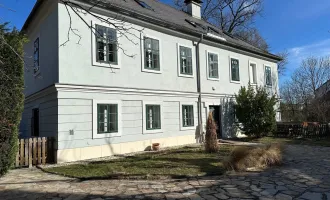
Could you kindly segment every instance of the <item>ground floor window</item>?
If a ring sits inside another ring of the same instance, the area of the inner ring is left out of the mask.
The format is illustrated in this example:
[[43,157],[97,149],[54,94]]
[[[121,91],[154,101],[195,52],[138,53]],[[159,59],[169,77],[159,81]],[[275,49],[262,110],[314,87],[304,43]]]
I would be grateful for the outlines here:
[[149,130],[161,129],[161,110],[160,105],[155,105],[147,104],[145,110],[146,108],[146,129]]
[[98,134],[109,133],[113,133],[118,132],[118,104],[97,104],[97,132]]
[[194,126],[194,114],[193,105],[182,105],[182,121],[183,127],[189,127]]

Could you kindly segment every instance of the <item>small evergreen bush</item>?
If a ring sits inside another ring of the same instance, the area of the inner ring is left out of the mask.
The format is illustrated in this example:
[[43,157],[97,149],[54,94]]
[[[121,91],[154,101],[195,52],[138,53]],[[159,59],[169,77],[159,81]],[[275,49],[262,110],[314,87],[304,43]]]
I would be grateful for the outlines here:
[[217,152],[219,149],[219,147],[217,137],[217,126],[215,122],[213,117],[213,113],[211,111],[208,116],[206,127],[205,144],[205,148],[206,152],[211,153]]
[[276,130],[276,120],[275,116],[276,116],[275,106],[277,102],[275,95],[269,96],[265,88],[261,87],[256,87],[256,89],[249,85],[248,88],[242,86],[241,88],[236,96],[236,101],[235,110],[236,116],[239,122],[243,125],[242,129],[246,135],[251,136],[260,137]]

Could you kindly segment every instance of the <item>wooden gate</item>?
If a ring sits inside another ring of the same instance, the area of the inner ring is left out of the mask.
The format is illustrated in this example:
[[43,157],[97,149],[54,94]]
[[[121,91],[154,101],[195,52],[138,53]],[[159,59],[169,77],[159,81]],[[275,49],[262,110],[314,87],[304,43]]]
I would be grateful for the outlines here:
[[34,138],[20,139],[18,141],[18,151],[16,157],[16,167],[26,167],[26,166],[30,167],[40,165],[44,165],[47,163],[54,163],[55,159],[55,153],[54,142],[55,142],[54,138],[40,137],[32,137]]

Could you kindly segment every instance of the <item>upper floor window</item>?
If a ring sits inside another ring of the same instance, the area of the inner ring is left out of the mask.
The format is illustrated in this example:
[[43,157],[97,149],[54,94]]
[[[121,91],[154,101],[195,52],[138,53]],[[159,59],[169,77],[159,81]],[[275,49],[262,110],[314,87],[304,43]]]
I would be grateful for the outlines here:
[[118,104],[97,104],[97,134],[112,133],[118,132]]
[[40,67],[39,58],[39,38],[37,38],[34,42],[34,73],[37,73],[38,72]]
[[267,66],[265,66],[265,81],[267,86],[272,86],[272,80],[271,67]]
[[250,84],[257,84],[257,75],[256,64],[254,63],[250,63],[249,69],[250,77]]
[[148,70],[151,70],[160,71],[160,63],[159,40],[154,39],[152,38],[144,37],[144,47],[145,57],[144,68]]
[[209,78],[217,79],[219,78],[218,69],[218,55],[214,53],[210,53],[209,51],[208,56],[208,68],[209,72],[208,74]]
[[237,59],[231,58],[231,79],[232,81],[236,81],[238,82],[240,81],[239,66],[239,60]]
[[96,45],[96,61],[99,62],[104,63],[115,64],[115,66],[118,62],[118,58],[117,35],[116,30],[111,28],[99,25],[95,25]]
[[180,60],[180,74],[183,75],[193,75],[192,58],[192,49],[187,47],[181,46],[179,46]]

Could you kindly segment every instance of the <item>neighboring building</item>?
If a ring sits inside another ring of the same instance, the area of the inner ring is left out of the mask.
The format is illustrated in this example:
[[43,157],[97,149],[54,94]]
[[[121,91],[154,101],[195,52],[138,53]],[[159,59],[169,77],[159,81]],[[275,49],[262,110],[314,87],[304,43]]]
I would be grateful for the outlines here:
[[330,100],[330,80],[327,81],[318,88],[316,90],[316,97],[319,98],[324,97],[329,100]]
[[[200,142],[202,138],[198,126],[202,121],[204,129],[207,113],[213,109],[219,126],[219,136],[226,138],[235,137],[238,133],[234,125],[233,98],[241,86],[247,86],[249,81],[253,84],[267,87],[270,92],[278,94],[278,82],[277,63],[280,58],[257,48],[230,35],[225,33],[200,19],[200,0],[187,0],[188,12],[179,11],[156,0],[126,0],[108,0],[102,1],[91,9],[93,15],[80,12],[83,21],[69,8],[71,19],[64,4],[47,0],[38,0],[23,28],[31,41],[25,46],[26,55],[32,57],[26,60],[28,66],[35,66],[33,70],[25,74],[25,107],[22,119],[21,130],[23,136],[51,136],[57,138],[57,162],[63,162],[93,158],[137,151],[142,151],[154,142],[160,143],[162,147]],[[99,20],[98,16],[124,19],[130,32],[138,37],[121,35],[123,31]],[[91,0],[70,0],[78,5],[91,7]],[[94,33],[87,25],[91,25],[98,33]],[[79,36],[75,35],[70,29],[70,25],[76,32]],[[66,43],[70,31],[70,41]],[[143,29],[143,33],[136,31]]]

